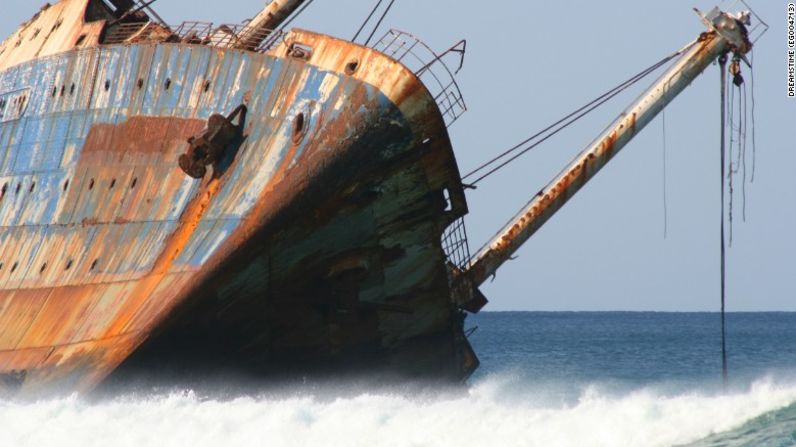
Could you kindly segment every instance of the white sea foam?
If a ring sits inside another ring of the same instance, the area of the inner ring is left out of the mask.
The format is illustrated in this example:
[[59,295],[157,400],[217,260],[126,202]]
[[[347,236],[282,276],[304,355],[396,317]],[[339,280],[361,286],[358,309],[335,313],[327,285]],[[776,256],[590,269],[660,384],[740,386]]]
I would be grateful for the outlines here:
[[524,387],[506,376],[481,380],[464,393],[439,396],[374,393],[328,399],[310,396],[278,397],[244,397],[228,400],[204,399],[192,392],[176,392],[161,396],[139,397],[119,397],[92,403],[73,397],[30,403],[0,403],[0,446],[285,446],[501,446],[666,446],[694,441],[711,434],[731,429],[754,417],[796,402],[796,385],[761,379],[742,391],[725,394],[712,394],[696,391],[670,395],[650,387],[621,394],[602,391],[596,386],[585,387],[576,399],[567,403],[553,403],[533,391],[532,386]]

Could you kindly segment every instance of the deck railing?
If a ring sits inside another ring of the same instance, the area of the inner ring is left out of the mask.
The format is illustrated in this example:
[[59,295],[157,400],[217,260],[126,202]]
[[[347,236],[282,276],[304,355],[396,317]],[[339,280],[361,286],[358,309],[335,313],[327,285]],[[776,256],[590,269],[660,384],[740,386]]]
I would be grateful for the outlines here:
[[[414,72],[432,94],[447,127],[451,126],[468,109],[454,75],[444,59],[452,55],[458,55],[460,70],[466,50],[466,41],[461,41],[443,53],[438,54],[422,41],[409,33],[392,29],[373,45],[374,49],[398,61]],[[215,25],[210,22],[188,21],[176,26],[164,26],[156,22],[119,23],[110,27],[101,43],[108,45],[115,45],[124,43],[135,37],[135,41],[146,41],[151,35],[162,41],[204,45],[221,48],[242,47],[244,42],[259,42],[256,47],[244,48],[251,51],[267,52],[283,41],[287,33],[281,30],[266,30],[249,28],[246,23],[233,25],[229,24]]]
[[465,224],[463,216],[452,223],[444,232],[442,236],[442,246],[443,250],[447,256],[449,262],[462,271],[467,270],[471,261],[471,257]]
[[433,95],[445,122],[446,126],[450,127],[459,117],[467,111],[467,107],[455,78],[455,75],[444,61],[449,56],[454,55],[459,57],[459,67],[456,72],[461,68],[466,50],[466,41],[462,40],[445,52],[438,54],[418,38],[408,33],[399,30],[391,29],[378,41],[374,44],[373,48],[400,62],[416,74]]
[[122,44],[137,35],[144,42],[150,33],[170,34],[166,40],[168,42],[179,42],[189,44],[198,44],[220,48],[229,48],[238,46],[243,42],[261,42],[255,47],[245,49],[258,52],[266,52],[280,43],[286,34],[284,31],[248,29],[246,24],[229,24],[215,25],[210,22],[187,21],[177,26],[171,26],[165,27],[154,22],[120,23],[110,28],[103,40],[103,44],[110,45]]

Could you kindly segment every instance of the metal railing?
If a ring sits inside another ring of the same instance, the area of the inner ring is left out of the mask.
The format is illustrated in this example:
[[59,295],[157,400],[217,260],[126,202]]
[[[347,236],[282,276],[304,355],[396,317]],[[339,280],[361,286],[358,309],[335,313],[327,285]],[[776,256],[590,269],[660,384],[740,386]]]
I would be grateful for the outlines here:
[[459,269],[463,271],[467,270],[471,261],[471,257],[465,224],[463,216],[455,221],[443,232],[442,239],[442,247],[448,258],[448,261]]
[[[203,45],[221,48],[242,48],[257,52],[267,52],[282,42],[287,34],[284,30],[266,30],[249,28],[247,23],[214,25],[210,22],[187,21],[177,26],[164,26],[156,22],[119,23],[110,27],[102,41],[104,45],[114,45],[129,42],[131,38],[136,37],[135,41],[145,41],[151,36],[157,36],[157,40],[161,41]],[[443,59],[452,54],[457,54],[460,58],[457,73],[461,68],[466,50],[466,41],[461,41],[441,54],[435,52],[419,39],[408,33],[392,29],[373,45],[374,49],[396,60],[414,72],[432,94],[447,127],[451,126],[459,117],[467,111],[467,107],[455,78],[455,74],[450,69]],[[248,42],[256,42],[255,46]]]
[[286,34],[284,31],[262,30],[247,28],[247,24],[229,24],[215,25],[210,22],[187,21],[177,26],[163,26],[154,22],[122,23],[112,26],[104,38],[102,43],[106,45],[123,44],[138,34],[141,40],[145,40],[151,33],[164,31],[171,35],[164,41],[203,45],[220,48],[226,48],[241,47],[244,42],[258,42],[257,46],[251,46],[244,49],[257,52],[266,52],[280,43]]
[[378,41],[371,47],[394,59],[413,71],[429,90],[432,94],[438,106],[447,127],[451,126],[459,117],[467,111],[467,107],[455,78],[454,74],[443,60],[447,55],[458,54],[460,58],[459,66],[456,73],[461,69],[466,51],[466,41],[461,41],[443,53],[438,54],[418,38],[408,33],[399,30],[391,29]]
[[150,22],[140,22],[138,23],[122,23],[112,26],[106,33],[102,42],[103,44],[110,45],[121,44],[145,28]]

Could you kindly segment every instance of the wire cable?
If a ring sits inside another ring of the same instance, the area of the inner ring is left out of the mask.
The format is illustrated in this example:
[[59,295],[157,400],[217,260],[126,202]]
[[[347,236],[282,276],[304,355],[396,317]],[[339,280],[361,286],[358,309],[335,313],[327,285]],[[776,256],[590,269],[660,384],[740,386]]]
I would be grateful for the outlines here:
[[279,34],[288,26],[299,16],[315,1],[313,0],[309,0],[297,11],[274,32],[274,34]]
[[721,167],[720,172],[721,188],[721,211],[720,234],[720,281],[721,317],[721,340],[722,372],[723,382],[726,390],[728,380],[726,345],[725,318],[725,285],[726,281],[725,270],[726,265],[725,258],[725,214],[724,210],[725,204],[724,192],[725,188],[725,162],[726,110],[726,67],[727,57],[725,53],[719,59],[721,74],[721,122],[720,155]]
[[[473,187],[486,178],[500,170],[515,160],[574,123],[589,113],[610,100],[673,59],[681,54],[694,44],[690,44],[683,49],[664,58],[660,61],[647,68],[615,87],[609,90],[583,106],[579,108],[516,145],[477,167],[461,178],[465,180],[488,168],[506,157],[519,150],[520,152],[490,170],[467,185]],[[544,137],[527,147],[523,147],[543,135]],[[550,134],[544,135],[551,130]]]
[[378,0],[377,4],[373,8],[368,16],[362,24],[355,35],[352,39],[351,41],[354,42],[358,39],[359,36],[366,26],[370,21],[378,9],[382,4],[384,0]]
[[381,16],[364,45],[367,47],[384,20],[390,11],[396,0],[391,0],[386,9]]

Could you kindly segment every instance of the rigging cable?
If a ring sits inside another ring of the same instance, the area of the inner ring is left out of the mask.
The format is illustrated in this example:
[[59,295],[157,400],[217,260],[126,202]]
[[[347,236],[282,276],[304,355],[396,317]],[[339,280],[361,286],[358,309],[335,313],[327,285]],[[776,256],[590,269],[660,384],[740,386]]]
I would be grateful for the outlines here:
[[387,7],[381,16],[379,20],[372,31],[370,35],[364,44],[365,47],[367,47],[384,20],[394,4],[396,0],[391,0]]
[[735,140],[735,125],[734,127],[735,118],[734,111],[735,101],[734,88],[727,86],[729,90],[728,114],[727,122],[729,123],[730,142],[729,147],[726,153],[728,165],[728,171],[726,176],[727,184],[727,189],[729,196],[728,211],[727,216],[729,228],[728,229],[728,244],[731,248],[733,239],[733,219],[734,191],[733,176],[734,172],[733,151]]
[[275,31],[273,33],[278,35],[291,23],[299,16],[312,4],[314,0],[309,0],[297,11],[287,20]]
[[145,9],[162,25],[168,27],[163,20],[150,6],[159,0],[152,0],[140,2],[136,0],[133,4],[134,8],[132,8],[123,13],[121,16],[110,22],[107,26],[111,26],[119,23],[131,15],[135,14]]
[[378,9],[382,4],[384,0],[378,0],[377,4],[373,8],[368,16],[362,24],[355,35],[352,39],[352,42],[355,42],[359,36],[366,26],[370,21]]
[[[633,85],[690,48],[695,43],[691,43],[679,51],[668,56],[615,87],[528,138],[477,167],[461,178],[465,180],[488,168],[519,149],[520,152],[503,162],[499,164],[465,186],[473,188],[480,182],[503,168],[545,141],[568,127],[586,115]],[[542,136],[546,135],[529,146],[524,146]],[[544,135],[551,130],[550,134]]]
[[722,54],[719,59],[721,75],[721,130],[720,146],[721,158],[721,198],[720,253],[720,273],[721,285],[720,289],[721,307],[721,339],[722,361],[722,372],[723,382],[726,388],[728,378],[727,367],[725,320],[725,227],[724,209],[725,203],[724,197],[725,182],[725,139],[726,131],[725,126],[726,112],[726,70],[727,54]]

